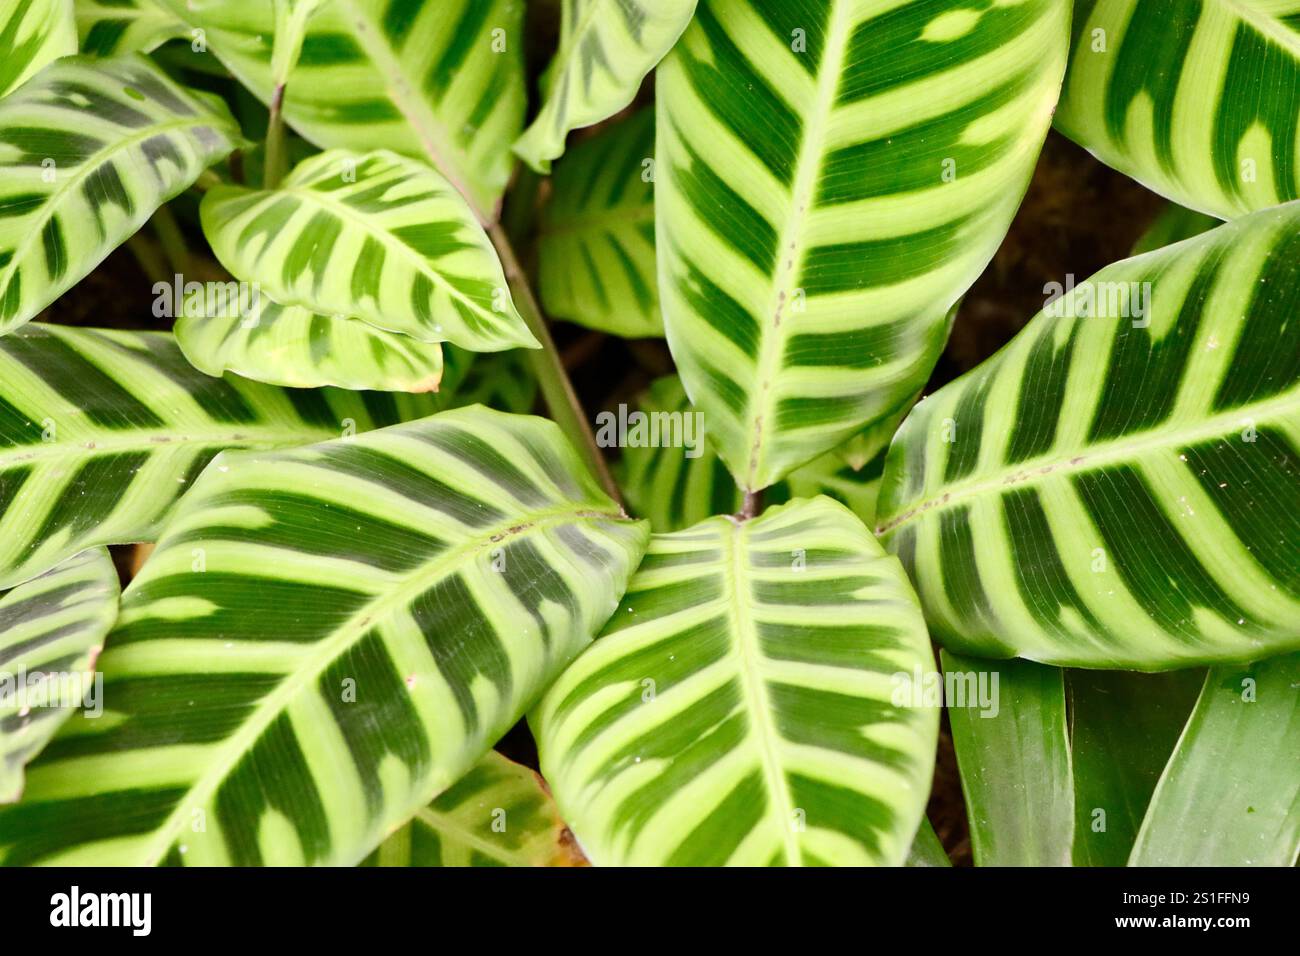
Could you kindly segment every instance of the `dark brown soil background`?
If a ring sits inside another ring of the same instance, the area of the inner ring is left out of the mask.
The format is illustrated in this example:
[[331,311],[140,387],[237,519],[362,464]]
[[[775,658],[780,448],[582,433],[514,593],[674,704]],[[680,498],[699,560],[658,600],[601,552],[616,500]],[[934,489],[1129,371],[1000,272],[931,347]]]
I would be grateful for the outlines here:
[[[1026,197],[1001,248],[962,302],[951,338],[930,381],[929,392],[976,366],[1006,343],[1044,304],[1043,285],[1072,273],[1081,279],[1126,255],[1157,214],[1164,202],[1130,179],[1102,165],[1080,148],[1053,131],[1049,136]],[[670,356],[662,340],[628,341],[557,322],[555,337],[585,408],[597,411],[631,399],[655,378],[673,370]],[[172,320],[154,318],[152,286],[134,253],[123,246],[40,317],[64,324],[130,329],[168,329]],[[928,816],[956,865],[971,865],[971,854],[963,800],[945,714]],[[197,226],[197,196],[192,191],[171,204],[190,246],[189,274],[220,276]],[[536,750],[526,728],[521,722],[497,748],[513,758],[536,768]],[[553,22],[530,23],[530,39],[536,47],[529,60],[554,47]],[[125,583],[143,555],[130,546],[114,550]],[[136,240],[146,254],[162,254],[148,228]]]

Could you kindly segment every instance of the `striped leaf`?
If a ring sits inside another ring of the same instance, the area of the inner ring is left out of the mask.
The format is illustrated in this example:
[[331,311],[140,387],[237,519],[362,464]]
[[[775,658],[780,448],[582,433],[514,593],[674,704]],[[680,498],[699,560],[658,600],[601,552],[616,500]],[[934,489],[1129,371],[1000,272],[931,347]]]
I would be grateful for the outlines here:
[[[514,163],[510,148],[523,126],[525,95],[522,30],[524,2],[515,0],[328,0],[310,19],[299,58],[286,87],[283,108],[285,120],[305,138],[318,145],[363,151],[382,148],[425,159],[457,187],[483,222],[493,221]],[[275,34],[276,14],[273,3],[232,3],[227,0],[161,0],[186,25],[204,29],[208,47],[243,84],[268,104],[274,92],[271,37]]]
[[1211,669],[1190,718],[1154,792],[1128,864],[1135,866],[1295,866],[1300,856],[1300,654],[1290,654],[1244,667]]
[[431,167],[388,151],[357,153],[333,149],[300,163],[276,190],[256,190],[225,184],[207,191],[201,206],[203,229],[222,264],[238,278],[254,283],[279,304],[300,306],[328,315],[353,316],[379,329],[405,334],[425,342],[447,341],[477,352],[537,345],[513,306],[500,263],[488,238],[451,185]]
[[[744,498],[725,466],[706,442],[706,429],[702,417],[694,417],[693,447],[664,447],[624,445],[618,467],[619,483],[634,514],[649,519],[656,532],[682,531],[711,516],[739,512]],[[897,418],[886,421],[887,429],[868,430],[835,450],[794,471],[763,494],[768,505],[783,503],[793,498],[826,495],[849,507],[866,525],[872,523],[888,442],[897,423]],[[684,438],[687,416],[695,416],[678,376],[668,376],[653,382],[636,411],[645,416],[647,441],[653,423],[658,420],[661,445],[680,421]]]
[[1300,518],[1300,322],[1300,202],[1231,222],[1199,237],[1106,268],[1036,318],[997,356],[916,406],[892,444],[878,506],[879,533],[912,574],[935,638],[961,652],[1082,666],[1158,670],[1219,661],[1247,660],[1300,647]]
[[391,836],[366,861],[367,865],[394,867],[453,867],[482,866],[553,867],[581,866],[586,863],[562,820],[542,779],[534,772],[492,751],[456,784],[415,815],[410,822]]
[[1075,865],[1125,866],[1153,791],[1183,729],[1205,679],[1204,670],[1192,669],[1159,674],[1140,674],[1120,671],[1072,670],[1065,673],[1069,705],[1076,816],[1073,856]]
[[89,272],[145,222],[161,204],[190,185],[205,168],[229,154],[240,135],[227,109],[214,97],[184,89],[142,57],[133,55],[110,60],[70,57],[53,64],[0,103],[0,335],[24,324]]
[[560,46],[547,75],[545,100],[537,117],[515,145],[515,152],[536,171],[548,173],[552,162],[564,153],[568,132],[599,123],[630,105],[645,78],[680,37],[694,15],[696,0],[563,0]]
[[171,39],[191,35],[188,26],[165,7],[164,0],[74,0],[77,31],[83,52],[99,56],[109,56],[129,52],[149,52]]
[[1055,0],[973,5],[961,0],[901,4],[892,0],[812,0],[794,5],[759,0],[703,0],[693,24],[658,70],[656,195],[660,291],[668,340],[687,388],[706,417],[722,458],[744,489],[761,489],[891,412],[922,388],[946,339],[949,309],[984,268],[1002,238],[1025,189],[1056,101],[1068,43],[1067,6]]
[[1178,203],[1226,219],[1300,197],[1300,2],[1293,0],[1076,0],[1073,50],[1056,122],[1057,128],[1109,164]]
[[552,195],[542,214],[539,244],[539,281],[543,305],[551,316],[628,338],[662,337],[663,326],[658,303],[655,248],[653,165],[654,147],[654,113],[649,109],[611,127],[575,146],[555,168]]
[[967,809],[974,860],[977,866],[1070,866],[1074,826],[1073,780],[1062,670],[1025,661],[996,662],[966,658],[944,651],[941,656],[946,688],[953,688],[947,701],[952,737]]
[[440,410],[479,404],[498,410],[518,414],[530,414],[537,406],[538,386],[526,353],[518,350],[479,356],[447,347],[444,384],[435,400]]
[[901,864],[907,855],[928,797],[937,736],[938,709],[909,698],[895,702],[899,673],[909,680],[933,669],[931,650],[915,599],[898,563],[884,555],[868,531],[843,506],[821,498],[791,502],[748,522],[716,517],[683,532],[656,536],[620,607],[602,635],[558,680],[529,719],[539,743],[543,772],[563,813],[593,865],[731,865]]
[[7,10],[0,10],[0,96],[6,95],[54,60],[78,51],[75,24],[72,14],[72,0],[10,0],[6,4]]
[[152,556],[124,594],[121,615],[100,663],[111,720],[54,741],[28,772],[28,793],[17,807],[0,813],[0,851],[6,863],[53,862],[109,864],[355,864],[479,760],[611,615],[649,534],[605,497],[553,423],[471,407],[300,450],[218,456],[186,495]]
[[350,316],[320,314],[299,306],[283,306],[262,295],[247,313],[204,314],[203,309],[191,309],[175,322],[175,336],[187,359],[197,368],[211,376],[230,371],[257,381],[292,387],[336,386],[349,389],[416,392],[437,391],[443,374],[442,347],[437,343],[425,343],[409,336],[380,329]]
[[[43,575],[0,595],[0,804],[17,800],[23,787],[23,767],[36,756],[87,695],[95,696],[92,686],[94,663],[118,611],[119,581],[112,561],[105,548],[86,550]],[[103,700],[88,701],[98,706]]]
[[191,368],[168,334],[66,328],[35,323],[0,339],[0,589],[21,583],[92,545],[152,540],[176,501],[217,451],[231,447],[266,448],[307,444],[429,413],[434,406],[428,398],[327,391],[285,391],[236,379],[212,379]]

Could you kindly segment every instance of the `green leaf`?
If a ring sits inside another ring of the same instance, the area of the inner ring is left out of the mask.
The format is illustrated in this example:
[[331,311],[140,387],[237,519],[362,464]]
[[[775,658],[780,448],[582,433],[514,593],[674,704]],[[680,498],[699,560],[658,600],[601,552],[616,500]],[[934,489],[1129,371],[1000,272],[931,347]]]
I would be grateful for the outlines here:
[[658,69],[656,208],[661,300],[668,340],[688,391],[703,412],[722,458],[745,490],[760,490],[901,406],[924,385],[946,339],[949,309],[985,267],[1006,231],[1029,179],[1056,101],[1068,40],[1067,6],[1055,0],[937,10],[935,4],[869,0],[819,0],[795,5],[746,0],[704,0],[686,34]]
[[654,113],[648,109],[577,144],[555,168],[552,196],[542,212],[539,242],[539,281],[543,305],[550,315],[631,339],[663,336],[663,326],[658,303],[655,251],[653,164],[654,146]]
[[152,540],[176,501],[213,456],[225,448],[266,448],[307,444],[429,413],[434,406],[429,398],[327,391],[284,391],[234,378],[212,379],[191,368],[167,334],[67,328],[34,323],[0,339],[0,589],[18,584],[93,545]]
[[697,0],[571,0],[562,6],[560,47],[551,66],[543,106],[532,124],[515,145],[515,152],[537,172],[549,173],[551,161],[563,155],[568,132],[606,120],[631,104],[644,79],[680,37],[693,16]]
[[1231,222],[1194,239],[1107,267],[1043,312],[994,358],[917,405],[892,443],[878,506],[879,534],[913,576],[933,635],[951,649],[984,656],[1017,656],[1064,665],[1152,670],[1247,659],[1300,647],[1300,481],[1300,362],[1300,202]]
[[952,736],[967,808],[974,859],[977,866],[1070,866],[1074,821],[1073,785],[1062,670],[1025,661],[991,661],[961,657],[944,650],[941,655]]
[[[660,444],[679,426],[683,440],[690,438],[690,445],[682,447],[661,447],[624,441],[618,467],[619,483],[633,512],[650,520],[656,532],[682,531],[713,515],[739,512],[744,498],[725,466],[707,443],[703,416],[694,411],[677,376],[667,376],[653,382],[637,409],[628,415],[628,437],[635,436],[631,416],[638,413],[647,417],[643,440],[652,438],[651,424],[657,419],[669,427],[660,426]],[[867,525],[874,521],[875,505],[889,440],[897,423],[896,417],[885,422],[886,429],[871,429],[851,439],[850,443],[803,466],[763,493],[766,504],[780,504],[793,498],[826,495],[846,505]],[[597,424],[617,420],[598,417]],[[598,428],[598,439],[606,433]],[[865,462],[858,467],[859,455]]]
[[550,867],[581,866],[586,863],[561,818],[548,789],[536,773],[492,751],[456,784],[415,815],[408,824],[389,837],[366,861],[366,865],[397,867],[451,867],[482,866]]
[[951,863],[929,820],[923,817],[905,862],[906,867],[951,867]]
[[553,423],[475,407],[297,450],[218,456],[186,495],[153,554],[124,594],[121,615],[100,663],[111,718],[53,742],[29,771],[25,801],[0,815],[0,850],[6,863],[157,864],[353,864],[476,764],[611,615],[649,534],[604,496]]
[[254,283],[279,304],[300,306],[328,315],[353,316],[379,329],[406,334],[427,343],[446,341],[474,351],[495,351],[519,346],[538,347],[514,307],[500,263],[488,238],[451,185],[431,167],[385,150],[363,154],[333,149],[300,163],[276,190],[255,190],[225,184],[207,192],[201,206],[203,229],[222,264],[238,278]]
[[[481,221],[492,222],[515,161],[510,148],[522,128],[525,108],[522,31],[524,4],[513,0],[331,0],[311,17],[299,58],[286,87],[283,109],[286,122],[317,146],[364,151],[381,148],[424,159],[438,169],[468,201]],[[277,16],[273,3],[231,3],[226,0],[162,0],[187,25],[204,29],[209,48],[245,86],[267,104],[273,96],[272,43]]]
[[190,36],[190,30],[186,24],[166,9],[161,0],[75,0],[76,23],[83,53],[101,56],[109,56],[126,52],[150,52],[171,39]]
[[1132,866],[1294,866],[1300,856],[1300,654],[1290,654],[1247,666],[1211,669],[1191,717],[1153,795],[1129,862]]
[[47,573],[0,595],[0,804],[17,800],[23,788],[23,767],[36,756],[91,690],[95,660],[118,611],[119,581],[108,551],[95,547],[69,559]]
[[214,97],[182,88],[141,56],[133,55],[110,60],[69,57],[54,63],[0,103],[0,335],[25,323],[88,273],[142,225],[162,203],[188,187],[205,168],[229,154],[240,135],[227,109]]
[[76,29],[72,14],[72,0],[10,0],[7,11],[0,11],[0,96],[5,96],[54,60],[77,51]]
[[1073,857],[1075,865],[1100,866],[1125,866],[1152,793],[1183,728],[1205,678],[1204,670],[1197,669],[1158,674],[1136,674],[1131,672],[1070,670],[1066,675],[1070,712],[1076,817]]
[[921,819],[929,791],[937,737],[938,709],[910,699],[894,703],[898,674],[910,679],[934,668],[931,650],[912,592],[896,562],[885,556],[866,528],[839,504],[821,498],[791,502],[746,523],[718,516],[680,533],[656,536],[620,607],[598,640],[559,678],[529,720],[539,744],[542,770],[584,851],[594,865],[902,864]]
[[1214,228],[1221,224],[1220,220],[1169,202],[1145,233],[1139,238],[1131,253],[1135,256],[1167,246],[1201,234]]
[[1297,164],[1300,124],[1300,3],[1295,0],[1203,0],[1193,3],[1154,3],[1137,0],[1086,0],[1075,4],[1074,47],[1055,125],[1106,163],[1177,203],[1226,219],[1300,197],[1300,168]]
[[282,306],[261,294],[247,313],[231,310],[209,315],[202,309],[189,309],[176,323],[175,336],[187,359],[197,368],[213,376],[229,371],[257,381],[292,387],[336,386],[348,389],[415,392],[437,391],[443,373],[442,346],[377,328],[361,320],[342,315],[326,316],[298,306]]

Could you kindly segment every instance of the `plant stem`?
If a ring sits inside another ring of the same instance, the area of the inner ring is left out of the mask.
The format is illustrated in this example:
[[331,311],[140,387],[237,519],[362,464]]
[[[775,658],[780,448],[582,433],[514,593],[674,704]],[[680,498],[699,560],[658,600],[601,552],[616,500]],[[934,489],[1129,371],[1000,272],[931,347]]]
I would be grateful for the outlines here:
[[622,506],[622,498],[563,365],[556,347],[527,278],[517,259],[505,229],[499,223],[491,226],[488,231],[501,260],[507,281],[517,310],[534,336],[543,347],[539,350],[529,350],[529,359],[543,396],[554,419],[577,449],[587,460],[593,472],[607,493]]
[[165,257],[173,273],[183,275],[190,274],[188,249],[184,236],[169,207],[165,203],[155,211],[153,218],[153,226],[158,236]]
[[284,84],[278,84],[274,90],[270,106],[270,112],[264,154],[263,189],[274,189],[284,177],[287,171],[287,157],[282,109],[285,88]]

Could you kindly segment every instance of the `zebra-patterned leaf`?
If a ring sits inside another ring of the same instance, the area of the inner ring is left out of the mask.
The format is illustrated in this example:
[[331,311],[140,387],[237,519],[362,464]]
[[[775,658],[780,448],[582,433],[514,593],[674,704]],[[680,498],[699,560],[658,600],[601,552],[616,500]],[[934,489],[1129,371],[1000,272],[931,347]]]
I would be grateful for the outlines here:
[[219,185],[206,193],[201,208],[203,228],[220,262],[238,278],[255,283],[280,304],[301,306],[328,315],[353,316],[379,329],[405,334],[425,342],[447,341],[473,351],[493,351],[538,345],[514,307],[500,263],[489,239],[460,196],[438,172],[420,162],[384,150],[363,154],[334,149],[301,162],[276,190],[254,190],[232,185]]
[[76,329],[33,323],[0,340],[0,588],[19,584],[92,545],[152,540],[176,500],[217,452],[232,447],[265,448],[307,444],[431,413],[434,407],[430,397],[332,391],[286,391],[233,378],[211,379],[192,368],[167,334]]
[[299,306],[282,306],[263,293],[245,314],[229,311],[213,315],[200,308],[188,309],[176,323],[175,336],[187,359],[197,368],[211,376],[230,371],[259,382],[292,387],[338,386],[347,389],[416,392],[437,391],[444,371],[442,349],[438,343],[426,343],[406,335],[380,329],[350,316],[320,314]]
[[539,277],[542,302],[550,315],[631,339],[664,335],[658,302],[655,247],[653,165],[654,113],[647,109],[632,118],[607,129],[575,146],[555,168],[552,195],[542,214],[539,244]]
[[529,719],[539,742],[542,770],[566,819],[593,865],[730,865],[901,864],[908,854],[928,797],[937,737],[938,709],[911,695],[896,700],[901,685],[934,670],[932,654],[916,601],[898,563],[884,554],[866,528],[839,504],[820,498],[791,502],[746,522],[716,517],[683,532],[656,536],[620,607],[598,640],[559,678]]
[[101,56],[109,56],[129,52],[149,52],[171,39],[190,35],[190,28],[165,7],[162,0],[75,0],[75,19],[83,53]]
[[1289,654],[1244,667],[1223,667],[1211,669],[1190,719],[1158,783],[1129,860],[1131,866],[1295,866],[1300,856],[1300,654]]
[[1073,778],[1062,670],[1025,661],[989,661],[962,657],[946,651],[941,656],[946,689],[951,688],[947,702],[953,742],[967,810],[974,861],[979,866],[1070,866],[1074,827]]
[[649,536],[645,524],[628,521],[595,483],[553,423],[474,407],[288,452],[222,454],[208,467],[180,505],[153,554],[123,596],[121,614],[100,662],[108,718],[53,741],[30,769],[24,802],[0,814],[0,851],[6,863],[45,862],[113,864],[355,864],[476,763],[611,615]]
[[657,72],[656,218],[661,300],[667,337],[689,394],[705,415],[722,458],[745,490],[759,490],[890,413],[921,390],[946,339],[949,309],[984,268],[1002,238],[1026,186],[1056,102],[1068,44],[1068,7],[1056,0],[973,5],[962,0],[901,4],[891,0],[812,0],[794,5],[753,0],[702,0],[694,22]]
[[77,40],[71,0],[9,0],[6,11],[0,11],[0,96],[6,95],[54,60],[77,52]]
[[1300,0],[1076,0],[1074,42],[1056,126],[1108,164],[1182,205],[1226,219],[1300,197]]
[[435,400],[440,410],[479,404],[498,410],[518,414],[530,414],[537,405],[538,385],[526,353],[519,350],[478,356],[445,346],[444,384]]
[[240,137],[227,108],[212,96],[183,89],[143,57],[132,55],[110,60],[68,57],[51,65],[0,103],[0,335],[24,324],[83,277],[134,232],[167,200],[189,186],[206,167],[228,155]]
[[550,172],[551,161],[563,155],[568,132],[602,122],[631,104],[644,79],[680,37],[694,15],[696,0],[563,0],[560,46],[549,72],[545,100],[536,119],[515,145],[515,152],[536,171]]
[[560,867],[582,866],[586,862],[557,811],[554,801],[540,777],[533,771],[492,751],[456,784],[420,811],[407,824],[392,835],[365,861],[367,865],[395,867],[454,867],[477,866]]
[[[678,377],[668,376],[654,381],[635,412],[631,413],[618,467],[619,483],[634,514],[648,519],[658,533],[685,530],[711,516],[739,512],[744,498],[727,469],[707,443],[703,415],[693,411]],[[886,429],[869,430],[851,440],[850,454],[843,446],[798,469],[765,491],[763,499],[770,506],[795,498],[826,495],[849,507],[868,526],[875,521],[875,506],[889,441],[897,422],[897,418],[888,420]],[[638,427],[631,416],[645,416]]]
[[[324,148],[388,149],[432,163],[463,194],[481,221],[492,222],[514,163],[511,147],[523,126],[525,103],[522,31],[524,0],[328,0],[309,19],[300,55],[285,90],[282,114],[303,137]],[[276,20],[274,3],[232,3],[227,0],[162,0],[169,10],[190,26],[204,29],[209,49],[266,104],[273,96],[272,45]]]
[[118,612],[119,581],[108,551],[95,547],[67,560],[54,569],[0,596],[0,804],[15,801],[22,791],[24,766],[38,754],[55,732],[84,701],[92,705],[91,714],[102,704],[93,688],[94,662]]
[[878,506],[879,531],[913,576],[935,638],[964,653],[1091,667],[1161,670],[1203,663],[1249,660],[1300,647],[1300,460],[1300,206],[1299,202],[1244,217],[1200,236],[1108,267],[1049,305],[999,355],[917,405],[892,443]]

